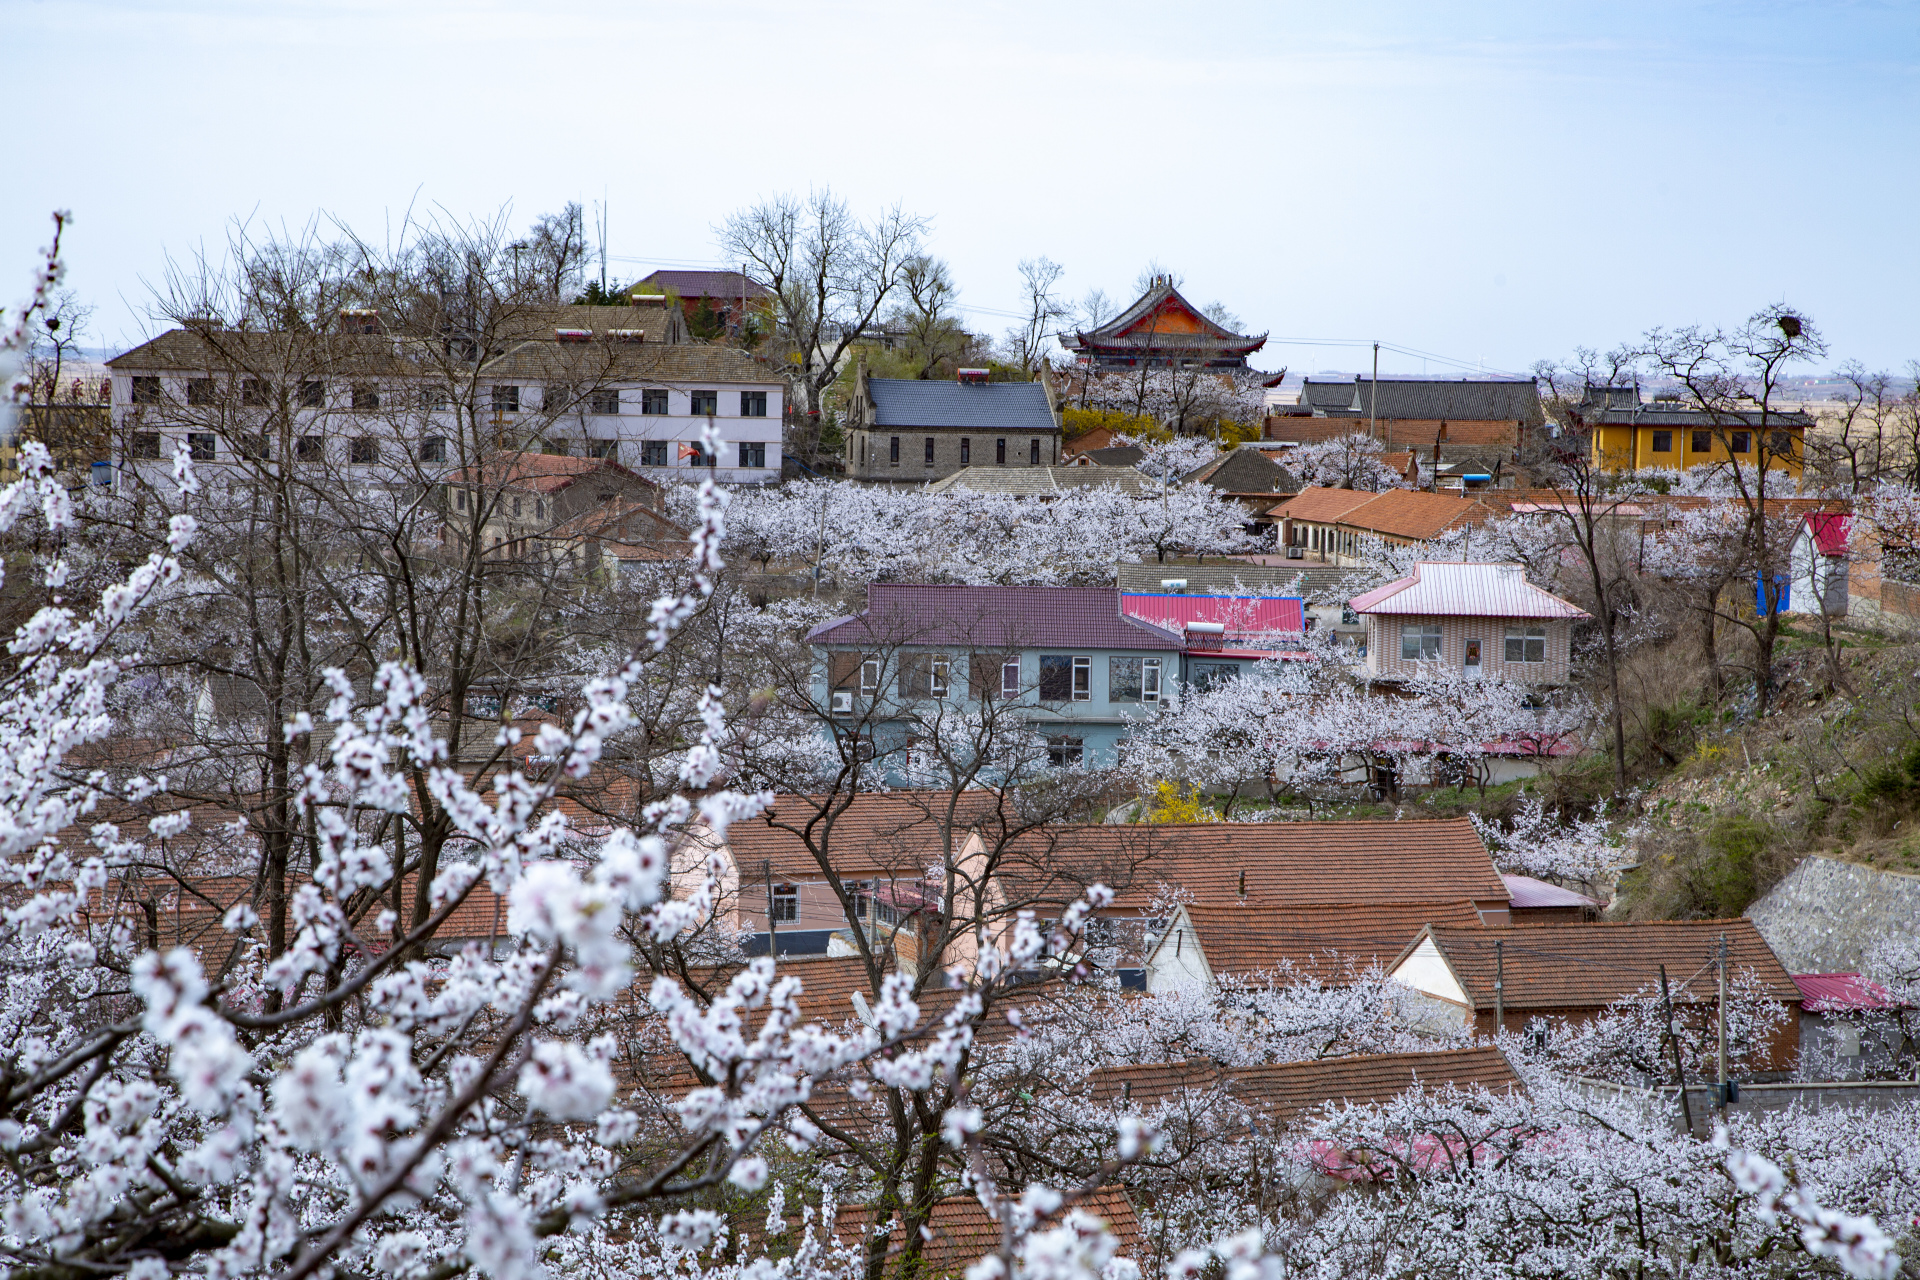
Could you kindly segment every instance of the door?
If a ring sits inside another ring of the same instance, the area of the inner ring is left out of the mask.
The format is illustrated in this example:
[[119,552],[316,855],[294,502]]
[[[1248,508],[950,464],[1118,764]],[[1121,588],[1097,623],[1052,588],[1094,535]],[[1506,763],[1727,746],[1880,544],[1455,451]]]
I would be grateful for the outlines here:
[[1470,678],[1479,678],[1482,673],[1481,649],[1482,641],[1477,638],[1470,638],[1465,641],[1463,664],[1464,674]]

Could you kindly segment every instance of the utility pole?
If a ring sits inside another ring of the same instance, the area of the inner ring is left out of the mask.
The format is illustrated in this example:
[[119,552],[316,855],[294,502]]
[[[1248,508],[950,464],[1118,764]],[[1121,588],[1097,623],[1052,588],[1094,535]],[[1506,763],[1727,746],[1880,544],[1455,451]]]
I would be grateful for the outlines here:
[[1726,936],[1723,932],[1719,937],[1716,950],[1717,986],[1717,1053],[1718,1105],[1724,1118],[1730,1101],[1727,1072],[1727,1022],[1726,1015],[1727,987],[1726,968],[1727,946]]
[[1378,360],[1380,344],[1376,341],[1373,345],[1372,379],[1370,383],[1369,412],[1369,439],[1377,439],[1377,406]]
[[1496,961],[1496,980],[1494,986],[1494,993],[1496,1020],[1496,1037],[1504,1033],[1504,969],[1503,940],[1495,939]]
[[767,908],[768,957],[777,957],[777,945],[774,891],[769,860],[763,860],[763,876],[765,881]]
[[1661,964],[1659,968],[1662,996],[1666,1017],[1666,1030],[1673,1049],[1679,1098],[1687,1133],[1691,1136],[1694,1132],[1683,1064],[1682,1048],[1674,1021],[1674,1017],[1665,965]]

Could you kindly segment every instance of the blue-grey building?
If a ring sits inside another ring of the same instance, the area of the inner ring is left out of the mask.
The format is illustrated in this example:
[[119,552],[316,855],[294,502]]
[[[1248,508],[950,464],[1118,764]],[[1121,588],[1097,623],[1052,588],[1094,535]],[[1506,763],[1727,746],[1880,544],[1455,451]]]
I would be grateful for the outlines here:
[[1045,739],[1051,764],[1108,764],[1131,725],[1154,713],[1182,687],[1201,685],[1243,669],[1274,651],[1234,644],[1235,621],[1207,621],[1204,614],[1247,615],[1246,606],[1284,604],[1297,632],[1300,603],[1204,597],[1126,596],[1111,588],[873,584],[865,613],[825,621],[807,637],[816,652],[816,695],[834,719],[905,739],[916,731],[915,722],[988,699],[1017,703],[1021,718]]

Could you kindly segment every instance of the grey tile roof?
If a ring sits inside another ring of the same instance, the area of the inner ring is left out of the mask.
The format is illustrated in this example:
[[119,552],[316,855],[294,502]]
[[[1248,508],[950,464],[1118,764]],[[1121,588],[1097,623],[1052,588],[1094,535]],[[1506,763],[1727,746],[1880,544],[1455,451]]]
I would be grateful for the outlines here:
[[736,271],[678,270],[656,270],[646,277],[641,283],[672,291],[684,298],[740,299],[744,287],[748,300],[772,297],[772,291],[765,285]]
[[1300,485],[1291,472],[1273,461],[1257,449],[1242,447],[1233,450],[1207,463],[1184,477],[1188,481],[1198,480],[1221,492],[1238,493],[1269,493],[1283,495],[1299,493]]
[[[1580,419],[1586,425],[1672,426],[1677,428],[1706,430],[1758,428],[1762,419],[1759,408],[1721,410],[1717,416],[1701,410],[1654,402],[1635,409],[1578,410]],[[1784,428],[1812,426],[1814,420],[1802,410],[1769,410],[1766,418],[1767,426]]]
[[955,381],[871,378],[868,383],[876,411],[874,425],[881,427],[958,427],[990,431],[1049,432],[1057,429],[1042,382],[1014,382],[963,385]]
[[936,493],[958,488],[980,492],[1013,494],[1022,496],[1056,494],[1070,488],[1115,484],[1125,492],[1137,494],[1153,486],[1155,481],[1133,467],[1063,465],[1056,466],[971,466],[933,483],[928,490]]
[[484,376],[496,379],[514,378],[538,381],[592,378],[612,382],[704,382],[718,384],[744,383],[779,387],[783,380],[781,372],[734,348],[698,343],[663,345],[585,342],[529,341],[521,344],[483,367]]
[[1305,381],[1301,399],[1318,413],[1341,416],[1426,420],[1509,421],[1538,425],[1545,421],[1536,384],[1530,379],[1379,379],[1376,404],[1371,379],[1360,375],[1350,382]]
[[1122,614],[1120,592],[1109,588],[964,586],[875,583],[868,587],[868,608],[863,614],[822,623],[808,635],[809,643],[833,645],[916,644],[1008,649],[1054,646],[1179,652],[1183,642],[1175,634]]

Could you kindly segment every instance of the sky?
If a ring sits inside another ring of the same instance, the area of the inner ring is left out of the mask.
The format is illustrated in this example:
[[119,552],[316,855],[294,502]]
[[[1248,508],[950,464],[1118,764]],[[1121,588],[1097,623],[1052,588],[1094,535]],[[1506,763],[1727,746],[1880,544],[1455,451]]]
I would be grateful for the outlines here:
[[149,333],[148,301],[172,264],[221,255],[236,226],[256,240],[337,221],[378,240],[413,212],[530,222],[570,200],[606,204],[611,274],[629,281],[658,266],[718,265],[715,227],[731,212],[778,192],[828,187],[868,215],[896,203],[931,220],[928,248],[950,262],[973,326],[997,334],[1020,303],[1018,261],[1043,254],[1065,266],[1064,290],[1124,296],[1149,261],[1179,273],[1195,303],[1221,302],[1269,341],[1254,363],[1305,372],[1365,369],[1379,340],[1384,373],[1506,372],[1629,340],[1653,325],[1728,325],[1782,300],[1814,318],[1840,361],[1898,370],[1920,351],[1920,4],[1822,3],[1208,3],[762,3],[205,0],[0,0],[0,77],[21,139],[0,190],[0,300],[23,293],[54,208],[72,210],[68,283],[96,309],[91,342],[121,350]]

